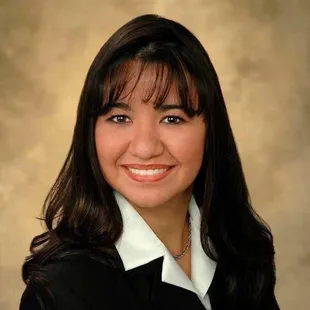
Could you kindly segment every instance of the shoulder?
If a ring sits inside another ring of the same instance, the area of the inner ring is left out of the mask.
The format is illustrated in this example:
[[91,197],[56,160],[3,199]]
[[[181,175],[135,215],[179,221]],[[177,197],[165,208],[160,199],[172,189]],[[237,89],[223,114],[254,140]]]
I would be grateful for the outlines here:
[[116,292],[122,281],[122,271],[100,261],[85,255],[78,255],[69,257],[51,262],[43,266],[41,276],[29,281],[21,300],[20,310],[26,310],[30,309],[32,310],[43,309],[50,310],[74,309],[78,310],[94,308],[94,303],[99,302],[99,299],[104,298],[105,302],[112,305]]
[[50,262],[44,266],[45,273],[47,278],[50,282],[58,282],[66,279],[71,282],[78,279],[89,279],[93,278],[96,279],[99,275],[103,275],[106,278],[115,278],[121,272],[111,266],[93,258],[89,256],[85,255],[80,255],[78,256],[73,256],[63,259]]

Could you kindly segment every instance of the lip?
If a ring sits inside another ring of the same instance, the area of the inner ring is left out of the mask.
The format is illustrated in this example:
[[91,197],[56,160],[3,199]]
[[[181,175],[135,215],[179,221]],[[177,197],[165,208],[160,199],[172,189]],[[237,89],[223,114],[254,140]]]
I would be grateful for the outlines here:
[[168,168],[168,169],[172,167],[172,165],[156,164],[140,165],[142,164],[130,164],[126,165],[123,165],[123,167],[129,168],[142,170],[153,169],[164,169]]
[[[148,170],[145,168],[147,165],[142,166],[144,168],[142,169],[141,168],[141,165],[135,165],[134,164],[135,167],[139,166],[140,168],[137,168],[132,167],[133,165],[126,165],[127,166],[123,166],[124,169],[126,174],[132,179],[139,182],[146,182],[150,183],[159,181],[163,179],[169,175],[173,169],[174,166],[153,165],[149,165],[148,168],[149,169],[156,169],[167,168],[169,169],[165,172],[157,175],[136,175],[130,172],[128,168],[138,169],[144,170]],[[155,167],[153,166],[157,166],[155,168],[151,168],[150,166]],[[158,168],[158,166],[161,166],[161,168]]]

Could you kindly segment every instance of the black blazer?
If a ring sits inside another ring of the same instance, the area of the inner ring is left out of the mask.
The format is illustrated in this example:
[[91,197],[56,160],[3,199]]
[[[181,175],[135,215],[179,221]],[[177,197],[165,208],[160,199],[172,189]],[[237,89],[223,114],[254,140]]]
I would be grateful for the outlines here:
[[[157,309],[166,310],[176,309],[197,310],[206,310],[197,296],[193,292],[161,281],[161,275],[163,258],[157,259],[147,264],[125,272],[93,259],[88,256],[82,255],[60,260],[45,265],[47,272],[45,282],[30,282],[23,293],[20,304],[20,310],[126,310],[153,310]],[[279,309],[276,301],[273,295],[265,299],[262,304],[248,307],[242,299],[234,305],[226,301],[221,295],[222,274],[217,270],[208,293],[211,301],[212,310],[245,309],[249,310],[253,309],[272,310]]]

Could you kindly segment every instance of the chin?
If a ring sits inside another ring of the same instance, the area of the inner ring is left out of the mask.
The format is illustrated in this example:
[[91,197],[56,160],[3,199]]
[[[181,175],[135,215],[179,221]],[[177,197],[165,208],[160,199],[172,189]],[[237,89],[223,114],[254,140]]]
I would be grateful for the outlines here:
[[125,191],[118,190],[118,192],[122,195],[133,205],[142,208],[150,208],[150,209],[158,207],[166,203],[173,198],[174,194],[172,197],[171,192],[172,191],[166,190],[156,191],[152,191],[140,189],[136,191],[131,191],[129,194],[129,190]]
[[134,197],[133,196],[131,200],[129,196],[128,199],[132,204],[133,204],[138,207],[143,208],[147,208],[152,209],[160,206],[161,205],[165,204],[169,199],[164,199],[160,197],[151,195],[146,195],[148,196],[136,197],[138,196]]

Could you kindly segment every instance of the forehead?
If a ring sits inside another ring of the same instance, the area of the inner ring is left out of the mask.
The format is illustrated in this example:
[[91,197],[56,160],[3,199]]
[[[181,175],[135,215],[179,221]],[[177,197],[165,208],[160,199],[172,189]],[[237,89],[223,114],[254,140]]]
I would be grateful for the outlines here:
[[157,99],[163,91],[165,93],[163,101],[169,101],[180,102],[180,97],[178,93],[177,86],[175,81],[167,85],[168,75],[168,71],[166,67],[160,68],[153,65],[148,65],[141,71],[141,64],[134,64],[131,65],[129,74],[125,85],[121,94],[121,98],[129,100],[133,99],[141,99],[142,102],[147,103],[145,102],[155,103]]
[[103,105],[108,107],[110,103],[121,101],[128,101],[134,98],[134,102],[146,103],[150,102],[156,108],[169,101],[172,103],[181,105],[183,109],[189,116],[194,114],[199,105],[197,93],[195,85],[189,74],[186,72],[182,66],[171,66],[173,65],[157,62],[145,62],[138,60],[131,60],[122,63],[112,70],[110,74],[105,80],[103,92]]

